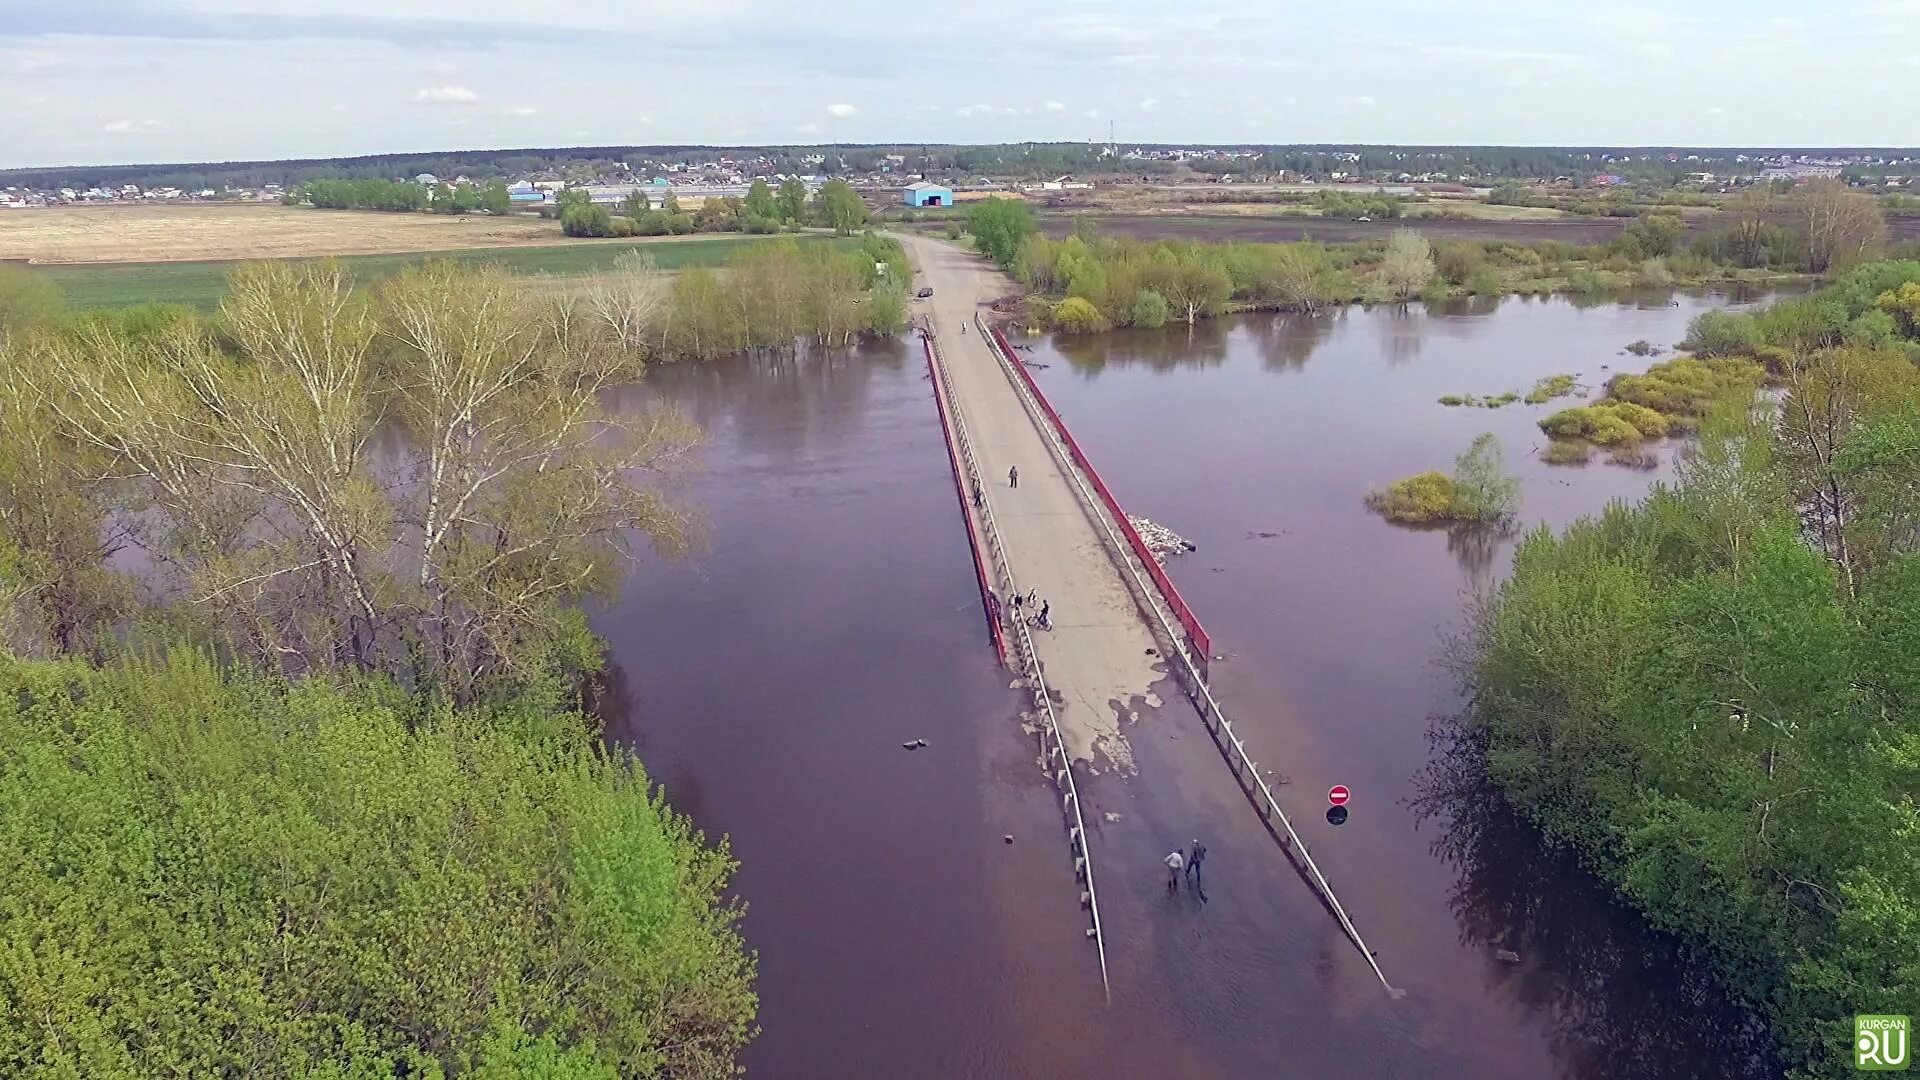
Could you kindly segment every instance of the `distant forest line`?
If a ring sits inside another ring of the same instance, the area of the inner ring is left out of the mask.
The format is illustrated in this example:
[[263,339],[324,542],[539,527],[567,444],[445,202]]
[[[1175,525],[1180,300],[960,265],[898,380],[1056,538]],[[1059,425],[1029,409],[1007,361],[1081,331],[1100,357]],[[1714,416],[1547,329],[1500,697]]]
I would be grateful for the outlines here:
[[[701,162],[741,154],[772,157],[779,171],[873,172],[889,154],[908,158],[903,170],[1036,177],[1096,169],[1147,174],[1174,170],[1179,162],[1132,160],[1120,171],[1098,143],[1068,142],[970,145],[920,143],[735,146],[701,145],[597,146],[418,152],[268,161],[51,166],[0,170],[0,186],[47,188],[135,184],[147,187],[291,186],[321,178],[387,178],[420,173],[465,174],[478,179],[604,167],[632,159]],[[1299,172],[1401,170],[1413,173],[1473,169],[1489,178],[1523,179],[1592,171],[1606,157],[1654,155],[1656,160],[1610,161],[1609,170],[1629,178],[1666,179],[1736,161],[1738,157],[1866,155],[1899,158],[1920,153],[1909,148],[1781,147],[1526,147],[1338,144],[1125,143],[1123,147],[1145,151],[1179,149],[1258,150],[1261,159],[1212,162],[1217,171],[1270,173],[1283,169]],[[803,166],[804,157],[826,154],[827,163]]]

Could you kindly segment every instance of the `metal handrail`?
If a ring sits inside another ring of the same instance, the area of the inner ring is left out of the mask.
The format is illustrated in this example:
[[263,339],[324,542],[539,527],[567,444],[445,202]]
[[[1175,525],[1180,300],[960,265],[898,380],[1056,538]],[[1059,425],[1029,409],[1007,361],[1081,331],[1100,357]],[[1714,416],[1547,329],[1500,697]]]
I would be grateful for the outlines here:
[[[1047,728],[1042,731],[1043,764],[1057,785],[1066,786],[1065,801],[1071,809],[1073,824],[1069,829],[1070,849],[1076,856],[1076,869],[1086,885],[1086,900],[1092,924],[1090,934],[1096,943],[1105,996],[1111,1002],[1111,986],[1087,832],[1072,767],[1028,627],[1022,619],[1015,618],[1016,646],[1027,687],[1047,717]],[[999,535],[972,450],[971,444],[939,343],[929,328],[926,339],[947,405],[945,412],[951,426],[969,482],[982,496],[974,508],[987,539],[989,552],[1009,598],[1017,593],[1017,585]],[[1046,732],[1051,731],[1053,747],[1046,747]],[[1009,607],[1003,602],[1000,611],[1003,620]]]
[[[1181,635],[1175,632],[1169,615],[1162,611],[1156,590],[1149,587],[1128,546],[1123,543],[1079,472],[1042,410],[1011,366],[1019,361],[1004,352],[981,317],[976,313],[975,322],[1027,412],[1109,539],[1111,549],[1119,553],[1138,591],[1187,671],[1190,697],[1197,693],[1200,700],[1196,700],[1204,724],[1215,719],[1242,763],[1246,772],[1266,800],[1268,815],[1278,818],[1339,923],[1358,948],[1383,986],[1396,999],[1406,992],[1392,986],[1305,845],[1264,780],[1190,654]],[[1235,768],[1232,756],[1228,756],[1229,767]]]

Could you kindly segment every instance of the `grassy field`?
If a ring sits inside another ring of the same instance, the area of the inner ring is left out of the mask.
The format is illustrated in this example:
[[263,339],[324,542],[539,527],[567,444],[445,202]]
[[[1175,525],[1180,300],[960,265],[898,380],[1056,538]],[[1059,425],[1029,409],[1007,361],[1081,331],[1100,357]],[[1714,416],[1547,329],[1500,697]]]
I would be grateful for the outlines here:
[[[501,266],[514,273],[562,278],[577,276],[608,267],[623,251],[638,250],[652,256],[662,269],[720,265],[740,246],[761,241],[760,237],[726,236],[618,242],[576,242],[547,246],[346,256],[339,257],[362,284],[375,282],[424,259],[440,257],[481,264]],[[148,303],[176,303],[210,311],[226,295],[226,275],[239,260],[40,266],[31,268],[63,288],[70,304],[78,308],[103,308]],[[824,235],[808,234],[797,237],[802,243],[834,242]]]
[[272,204],[136,204],[39,208],[0,212],[0,260],[22,260],[37,264],[209,261],[234,259],[392,253],[555,244],[560,238],[557,223],[529,215],[490,217],[318,210]]

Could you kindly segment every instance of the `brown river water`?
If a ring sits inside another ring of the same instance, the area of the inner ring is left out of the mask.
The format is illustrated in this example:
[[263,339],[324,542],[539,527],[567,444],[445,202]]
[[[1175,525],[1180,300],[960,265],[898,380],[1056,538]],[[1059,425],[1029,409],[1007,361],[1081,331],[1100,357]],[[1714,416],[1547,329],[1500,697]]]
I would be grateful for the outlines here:
[[[1525,392],[1539,376],[1576,371],[1588,387],[1651,362],[1620,351],[1638,338],[1671,347],[1697,312],[1736,301],[1722,294],[1576,304],[1563,298],[1215,320],[1196,327],[1031,342],[1036,377],[1123,503],[1198,544],[1168,569],[1217,642],[1213,684],[1348,909],[1405,998],[1392,1001],[1263,829],[1189,708],[1166,686],[1167,706],[1130,730],[1138,775],[1095,777],[1086,791],[1114,991],[1106,1002],[1063,842],[1057,802],[1016,719],[1017,701],[985,643],[972,567],[923,365],[908,343],[657,369],[629,401],[668,400],[708,428],[703,467],[681,494],[706,513],[708,542],[686,562],[643,560],[594,620],[611,647],[604,704],[610,738],[634,748],[677,808],[733,842],[748,943],[760,953],[761,1033],[744,1057],[750,1075],[781,1077],[1482,1077],[1661,1080],[1778,1076],[1757,1022],[1719,990],[1687,947],[1649,929],[1572,859],[1511,818],[1492,795],[1434,766],[1433,720],[1459,707],[1458,687],[1437,662],[1469,596],[1506,572],[1513,542],[1391,527],[1363,508],[1366,490],[1451,461],[1481,431],[1495,431],[1523,485],[1522,521],[1558,526],[1671,475],[1671,446],[1655,471],[1541,465],[1536,421],[1551,407],[1442,408],[1439,395]],[[1208,843],[1207,902],[1164,892],[1159,856],[1195,836]],[[1330,784],[1352,787],[1351,819],[1337,829],[1321,817]]]

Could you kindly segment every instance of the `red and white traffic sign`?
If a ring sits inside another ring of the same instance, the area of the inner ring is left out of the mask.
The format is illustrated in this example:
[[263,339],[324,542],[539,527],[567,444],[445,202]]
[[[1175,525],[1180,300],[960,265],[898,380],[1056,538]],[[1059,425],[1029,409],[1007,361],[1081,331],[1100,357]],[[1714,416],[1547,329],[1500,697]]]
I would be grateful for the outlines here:
[[1337,785],[1328,790],[1328,802],[1334,806],[1343,806],[1349,801],[1351,794],[1349,788],[1344,785]]

